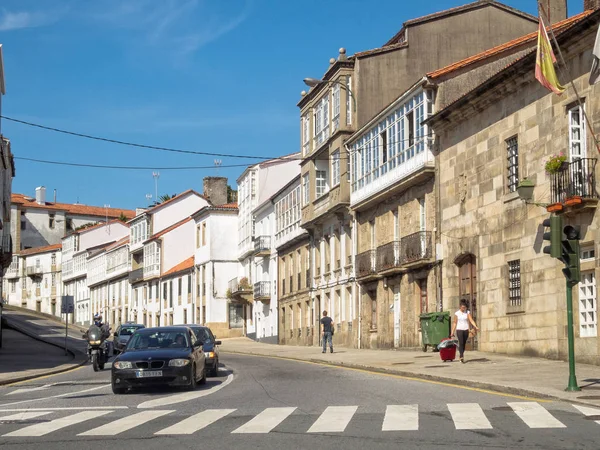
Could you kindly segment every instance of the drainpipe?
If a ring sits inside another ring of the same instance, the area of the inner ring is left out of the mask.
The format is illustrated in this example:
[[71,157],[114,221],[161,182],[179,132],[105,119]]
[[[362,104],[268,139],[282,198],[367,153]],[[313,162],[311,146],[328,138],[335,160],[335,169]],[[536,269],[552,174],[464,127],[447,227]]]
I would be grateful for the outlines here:
[[362,296],[360,291],[360,287],[356,281],[355,274],[355,258],[357,250],[357,219],[356,214],[358,213],[353,213],[352,216],[353,223],[352,230],[352,265],[353,277],[355,278],[354,285],[356,295],[358,295],[358,327],[357,340],[358,338],[357,348],[361,350],[362,323]]

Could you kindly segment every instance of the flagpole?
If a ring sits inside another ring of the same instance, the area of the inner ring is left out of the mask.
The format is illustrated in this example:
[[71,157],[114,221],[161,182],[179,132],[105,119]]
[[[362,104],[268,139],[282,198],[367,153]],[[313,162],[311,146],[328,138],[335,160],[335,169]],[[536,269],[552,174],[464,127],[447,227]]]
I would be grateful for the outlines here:
[[[565,61],[560,48],[557,42],[553,29],[552,24],[550,24],[549,27],[552,38],[559,55],[561,61],[563,66],[567,73],[567,77],[571,86],[572,87],[577,98],[578,103],[581,109],[583,115],[594,140],[594,142],[599,153],[600,153],[600,144],[597,138],[585,109],[583,103],[575,85],[572,78],[570,71]],[[549,17],[540,1],[538,4],[538,11],[540,16],[544,14],[549,21]],[[559,64],[559,68],[564,76],[564,72],[563,68]]]

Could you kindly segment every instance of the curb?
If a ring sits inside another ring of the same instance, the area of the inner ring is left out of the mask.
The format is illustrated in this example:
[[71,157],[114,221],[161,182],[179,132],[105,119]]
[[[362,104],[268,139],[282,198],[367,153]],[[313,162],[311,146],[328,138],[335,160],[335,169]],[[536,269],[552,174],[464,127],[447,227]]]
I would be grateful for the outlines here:
[[548,394],[541,393],[524,389],[498,385],[483,382],[471,381],[464,381],[460,385],[457,379],[445,377],[437,375],[431,375],[398,370],[388,369],[353,363],[345,363],[329,361],[325,361],[313,358],[309,359],[304,359],[285,356],[268,355],[263,353],[235,351],[220,349],[221,353],[243,355],[268,357],[293,361],[313,363],[329,366],[360,370],[368,372],[399,376],[412,379],[438,382],[463,388],[466,387],[477,389],[485,390],[501,394],[506,394],[524,397],[536,398],[542,400],[551,400],[598,407],[596,403],[591,403],[575,399],[566,399]]
[[[79,358],[83,359],[81,361],[69,364],[65,367],[65,365],[59,368],[50,369],[48,370],[34,375],[22,376],[4,380],[0,380],[0,386],[34,379],[51,375],[58,374],[72,370],[82,366],[86,364],[88,360],[84,353],[83,353],[78,350],[73,350],[67,347],[67,351],[70,353],[74,360]],[[6,321],[7,327],[38,341],[64,350],[64,347],[53,342],[48,341],[24,329],[14,325],[7,319]]]

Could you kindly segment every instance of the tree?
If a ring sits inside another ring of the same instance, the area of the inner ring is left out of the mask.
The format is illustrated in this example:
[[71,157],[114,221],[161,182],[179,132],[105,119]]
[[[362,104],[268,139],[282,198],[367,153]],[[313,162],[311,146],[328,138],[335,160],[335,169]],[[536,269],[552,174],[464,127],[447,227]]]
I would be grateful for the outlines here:
[[118,220],[122,222],[127,222],[127,219],[123,212],[121,212],[119,217]]
[[174,195],[170,196],[169,194],[164,194],[160,196],[159,197],[157,203],[158,204],[164,203],[165,202],[169,200],[174,197],[176,196]]
[[237,202],[237,190],[233,190],[229,184],[227,187],[227,201],[228,203],[232,203]]

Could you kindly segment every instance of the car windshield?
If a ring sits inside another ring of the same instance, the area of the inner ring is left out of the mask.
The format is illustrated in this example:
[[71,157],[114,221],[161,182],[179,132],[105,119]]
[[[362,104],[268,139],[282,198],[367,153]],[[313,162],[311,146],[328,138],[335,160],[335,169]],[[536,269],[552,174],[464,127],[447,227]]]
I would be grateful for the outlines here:
[[172,348],[186,348],[191,346],[185,331],[138,331],[132,336],[127,345],[127,350],[146,350]]
[[204,343],[211,342],[212,340],[210,335],[207,329],[205,328],[195,328],[194,331],[197,339]]
[[128,327],[122,327],[119,334],[122,336],[129,336],[133,335],[135,331],[136,331],[141,327],[130,326],[126,326]]

